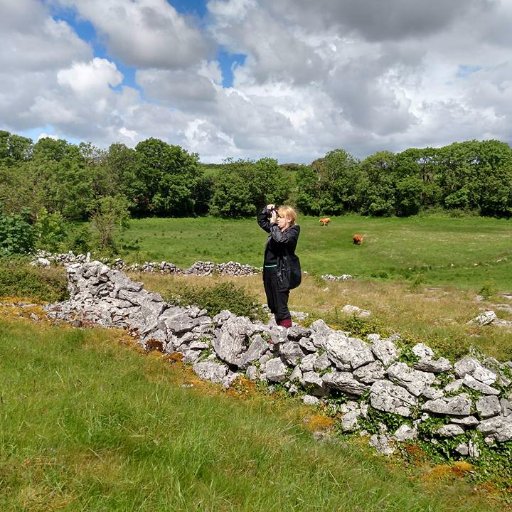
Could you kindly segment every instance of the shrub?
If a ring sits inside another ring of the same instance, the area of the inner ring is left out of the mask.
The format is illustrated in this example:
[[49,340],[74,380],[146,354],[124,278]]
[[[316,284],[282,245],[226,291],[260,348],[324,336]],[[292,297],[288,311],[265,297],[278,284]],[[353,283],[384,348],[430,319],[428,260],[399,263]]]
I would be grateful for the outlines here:
[[4,258],[0,260],[0,296],[12,296],[29,298],[46,302],[54,302],[63,300],[67,298],[67,281],[64,269],[60,268],[45,268],[33,267],[25,260],[19,258],[13,259]]
[[220,283],[208,288],[180,285],[175,290],[170,290],[164,294],[166,299],[174,304],[183,306],[190,305],[196,305],[207,310],[210,316],[214,316],[223,310],[228,310],[235,315],[248,317],[252,320],[264,320],[266,316],[256,297],[253,296],[243,289],[230,282]]
[[0,213],[0,256],[7,256],[15,254],[25,254],[30,252],[34,249],[35,241],[35,235],[33,226],[22,215],[4,215]]

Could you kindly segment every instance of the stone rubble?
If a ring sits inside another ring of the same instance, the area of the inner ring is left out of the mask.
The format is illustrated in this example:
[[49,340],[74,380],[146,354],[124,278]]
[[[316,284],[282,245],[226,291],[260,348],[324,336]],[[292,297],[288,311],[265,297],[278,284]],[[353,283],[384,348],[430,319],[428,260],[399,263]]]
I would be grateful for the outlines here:
[[[417,344],[412,350],[419,361],[409,364],[400,360],[399,335],[384,339],[377,334],[370,334],[364,339],[353,337],[349,333],[332,329],[322,320],[317,320],[308,328],[296,325],[288,329],[269,323],[254,322],[224,310],[211,319],[206,311],[194,306],[185,307],[166,304],[159,294],[146,291],[141,284],[131,280],[120,270],[110,268],[99,261],[67,264],[69,300],[47,306],[47,316],[79,325],[95,324],[128,329],[147,350],[157,350],[170,354],[179,352],[200,378],[228,387],[239,377],[283,387],[292,395],[299,395],[305,404],[338,407],[341,415],[341,429],[347,432],[367,432],[372,409],[401,420],[401,426],[392,433],[381,423],[374,425],[371,444],[384,453],[393,453],[395,444],[420,438],[435,443],[441,438],[455,438],[453,456],[478,458],[480,451],[474,440],[478,434],[489,447],[512,440],[512,362],[501,363],[491,357],[482,362],[470,355],[452,364],[446,359],[436,357],[433,351],[424,344]],[[443,419],[444,424],[429,430],[418,426],[433,417]],[[340,406],[340,396],[347,402]]]

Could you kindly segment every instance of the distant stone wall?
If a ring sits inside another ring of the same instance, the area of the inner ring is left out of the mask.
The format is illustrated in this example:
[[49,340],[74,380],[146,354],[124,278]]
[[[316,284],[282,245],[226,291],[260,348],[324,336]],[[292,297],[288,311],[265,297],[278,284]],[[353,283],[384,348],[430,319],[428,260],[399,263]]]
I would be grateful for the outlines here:
[[[179,307],[165,303],[160,295],[144,290],[142,284],[133,282],[122,272],[108,267],[99,261],[67,266],[70,296],[68,301],[47,306],[48,316],[80,324],[84,322],[129,329],[146,349],[158,349],[165,353],[180,352],[199,377],[229,387],[238,376],[274,385],[280,385],[292,395],[301,396],[304,402],[312,405],[324,403],[341,415],[341,429],[346,432],[362,431],[371,434],[370,443],[383,453],[392,453],[397,443],[422,438],[437,444],[451,438],[454,456],[478,458],[482,447],[493,447],[512,440],[512,361],[501,363],[491,358],[465,357],[453,364],[447,359],[436,356],[429,347],[420,343],[405,353],[399,349],[399,335],[384,339],[377,334],[370,334],[364,340],[330,328],[320,319],[307,328],[295,325],[289,329],[251,321],[224,311],[212,318],[198,307]],[[383,415],[391,416],[401,424],[392,430],[382,420]]]
[[[184,275],[194,275],[203,276],[217,274],[222,275],[243,276],[261,273],[261,269],[253,266],[232,261],[224,263],[218,263],[199,261],[195,262],[192,266],[186,269],[181,269],[174,264],[166,261],[128,264],[120,258],[117,258],[112,261],[106,260],[101,262],[107,264],[110,268],[127,272],[143,272]],[[90,259],[90,254],[75,254],[71,251],[66,253],[52,253],[44,251],[38,251],[34,256],[31,263],[35,266],[45,267],[54,264],[61,265],[82,264],[89,263]]]

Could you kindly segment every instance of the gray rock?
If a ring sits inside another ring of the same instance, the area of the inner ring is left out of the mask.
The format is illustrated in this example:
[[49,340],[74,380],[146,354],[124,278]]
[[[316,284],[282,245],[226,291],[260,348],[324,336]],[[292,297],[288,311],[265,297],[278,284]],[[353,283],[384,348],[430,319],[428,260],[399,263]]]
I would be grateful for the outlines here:
[[328,335],[332,330],[322,319],[318,319],[311,324],[310,329],[312,333],[323,335]]
[[279,346],[279,352],[283,359],[287,364],[291,366],[295,366],[301,361],[305,354],[302,349],[297,342],[289,341],[284,343]]
[[456,374],[459,378],[463,378],[468,374],[475,379],[485,384],[490,385],[494,384],[497,378],[496,374],[482,365],[478,360],[470,357],[466,357],[454,363],[454,369]]
[[503,397],[500,401],[503,416],[507,417],[508,416],[512,415],[512,400],[507,399]]
[[435,373],[441,373],[449,371],[452,369],[452,365],[448,359],[442,357],[436,360],[428,358],[421,358],[419,362],[414,363],[413,367],[418,370],[426,372]]
[[313,363],[313,369],[318,372],[321,372],[326,370],[331,366],[331,362],[326,353],[323,353],[316,358]]
[[373,434],[370,439],[369,444],[374,448],[380,453],[387,456],[392,455],[395,451],[394,447],[393,447],[391,438],[384,434]]
[[504,416],[499,416],[481,421],[477,428],[477,430],[488,436],[498,442],[504,442],[512,440],[512,416],[502,417]]
[[496,396],[484,396],[476,401],[476,408],[480,418],[484,419],[490,417],[499,415],[501,412],[501,406],[499,398]]
[[437,399],[438,400],[429,400],[422,405],[422,410],[432,413],[453,416],[469,416],[471,413],[471,409],[472,403],[470,397],[466,394],[460,394],[460,395],[453,397]]
[[262,355],[266,353],[269,348],[269,344],[265,341],[261,335],[257,334],[252,340],[246,352],[242,354],[241,359],[241,367],[245,367],[249,364],[259,359]]
[[416,439],[418,436],[418,432],[416,427],[413,427],[407,424],[403,424],[394,432],[393,436],[397,441],[402,442]]
[[201,352],[197,350],[191,350],[189,349],[184,351],[183,356],[183,362],[187,364],[193,363],[197,361],[201,356]]
[[462,389],[463,383],[463,379],[457,379],[447,384],[444,388],[444,392],[447,393],[456,393]]
[[225,364],[211,361],[204,361],[202,362],[198,362],[193,365],[193,370],[201,379],[206,380],[217,383],[222,383],[224,378],[228,373],[228,368]]
[[392,413],[407,417],[411,416],[413,407],[416,407],[418,403],[416,398],[404,388],[396,385],[386,380],[381,380],[372,384],[370,391],[370,402],[371,406],[378,410]]
[[295,341],[299,340],[303,338],[307,338],[311,333],[311,330],[298,325],[293,325],[292,327],[288,329],[287,335],[289,339]]
[[318,373],[310,371],[311,372],[304,372],[303,374],[301,383],[308,392],[316,396],[323,396],[325,393],[325,388],[324,383],[322,379]]
[[465,417],[459,418],[455,417],[451,417],[450,420],[453,423],[461,425],[467,427],[474,427],[478,425],[480,423],[478,419],[474,416],[467,416]]
[[358,368],[353,372],[353,376],[358,380],[366,384],[371,384],[378,380],[382,380],[385,376],[386,372],[383,363],[379,360],[377,360],[365,365]]
[[299,346],[308,352],[315,352],[317,349],[309,337],[304,337],[306,338],[300,338],[299,342]]
[[359,382],[353,378],[352,374],[348,372],[335,372],[337,371],[327,373],[322,376],[322,379],[327,388],[341,391],[346,394],[354,396],[360,396],[366,392],[369,388],[369,386]]
[[463,384],[467,387],[474,390],[486,395],[499,395],[499,391],[496,389],[473,378],[470,374],[466,374],[463,379]]
[[318,356],[316,353],[312,353],[314,354],[309,354],[304,357],[301,362],[300,365],[301,370],[305,372],[308,371],[313,371],[314,369],[314,364]]
[[352,410],[344,414],[341,419],[341,427],[344,432],[355,432],[358,428],[358,420],[361,415],[360,410]]
[[230,372],[225,376],[222,381],[222,385],[226,388],[228,388],[238,379],[240,375],[236,372]]
[[246,371],[246,376],[249,380],[254,381],[258,380],[259,376],[259,371],[257,367],[253,365],[250,366],[249,365]]
[[398,357],[398,350],[395,345],[391,340],[387,339],[382,339],[378,338],[373,340],[371,347],[371,349],[376,358],[381,361],[384,365],[386,367],[395,362]]
[[426,345],[422,343],[418,343],[412,348],[412,352],[420,359],[432,359],[434,356],[434,352],[431,348]]
[[283,382],[286,378],[287,367],[281,360],[280,358],[269,359],[265,365],[265,369],[266,379],[271,382]]
[[243,358],[242,353],[246,351],[248,347],[248,332],[252,332],[252,328],[248,328],[247,324],[249,320],[242,317],[228,318],[220,328],[220,332],[213,341],[213,348],[220,359],[232,365],[239,366],[243,365]]
[[324,341],[324,347],[328,356],[334,364],[342,369],[349,365],[353,370],[371,362],[375,359],[368,344],[357,338],[349,338],[340,331],[335,331],[328,336]]
[[357,306],[355,306],[347,304],[348,305],[343,306],[342,311],[346,314],[352,315],[357,317],[360,318],[365,318],[370,316],[371,312],[367,310],[362,309]]
[[309,395],[305,395],[302,400],[305,405],[315,406],[319,404],[320,403],[320,399],[314,396]]
[[434,374],[415,370],[404,363],[397,362],[390,366],[387,370],[389,379],[398,384],[406,388],[411,393],[416,396],[420,396],[426,387],[430,386],[435,380]]
[[435,433],[440,436],[445,437],[453,437],[464,434],[464,430],[460,425],[454,424],[447,424],[438,429]]
[[463,456],[468,456],[469,454],[469,448],[468,444],[463,442],[458,445],[457,446],[455,449],[456,452]]
[[291,373],[288,378],[289,382],[292,382],[301,381],[303,375],[301,370],[299,366],[296,366]]
[[431,387],[425,387],[421,395],[424,398],[428,400],[435,400],[437,399],[444,398],[445,394],[444,394],[443,390],[437,388]]
[[481,313],[470,322],[478,325],[481,326],[489,325],[490,324],[497,320],[497,316],[495,312],[490,310]]

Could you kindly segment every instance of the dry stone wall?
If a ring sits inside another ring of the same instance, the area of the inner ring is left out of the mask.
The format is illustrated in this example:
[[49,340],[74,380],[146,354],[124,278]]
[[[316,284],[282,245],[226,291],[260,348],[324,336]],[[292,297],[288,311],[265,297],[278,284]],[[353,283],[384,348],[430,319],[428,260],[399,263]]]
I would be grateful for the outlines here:
[[[323,320],[317,320],[308,329],[296,324],[287,330],[272,323],[264,324],[224,311],[211,318],[206,311],[194,306],[183,307],[166,304],[159,294],[146,291],[141,284],[131,280],[122,272],[97,262],[71,264],[67,266],[70,300],[46,307],[50,317],[79,323],[90,322],[103,326],[129,329],[147,349],[158,349],[166,353],[181,353],[185,362],[190,363],[199,377],[229,387],[237,377],[242,376],[274,386],[278,385],[312,405],[323,403],[341,414],[341,428],[347,432],[371,433],[370,443],[383,453],[392,453],[397,443],[422,438],[437,444],[450,438],[454,456],[477,458],[480,446],[495,447],[512,440],[512,362],[501,363],[491,357],[481,360],[468,356],[452,364],[447,358],[439,357],[426,345],[419,343],[407,354],[399,349],[399,335],[383,339],[377,334],[370,334],[364,339],[353,337],[350,333],[331,329]],[[382,419],[387,416],[400,424],[392,430]]]

